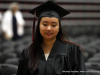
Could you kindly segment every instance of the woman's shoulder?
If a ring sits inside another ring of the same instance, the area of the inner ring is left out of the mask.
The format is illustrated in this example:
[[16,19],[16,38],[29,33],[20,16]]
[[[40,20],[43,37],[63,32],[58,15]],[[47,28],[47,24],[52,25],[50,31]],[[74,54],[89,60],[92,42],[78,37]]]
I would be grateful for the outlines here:
[[59,41],[61,42],[60,47],[62,47],[71,51],[77,51],[81,48],[77,43],[66,40],[67,41]]
[[69,52],[70,52],[74,53],[80,51],[81,51],[81,47],[76,43],[72,42],[69,42],[65,44],[66,46],[67,48],[68,46]]
[[29,48],[25,48],[25,50],[24,48],[21,54],[20,59],[23,59],[21,60],[26,59],[27,59],[28,49]]
[[21,54],[25,54],[23,55],[27,54],[28,48],[24,48],[26,49],[23,49]]
[[75,47],[79,47],[79,45],[77,43],[69,41],[65,42],[67,43],[62,43],[70,47],[74,48]]

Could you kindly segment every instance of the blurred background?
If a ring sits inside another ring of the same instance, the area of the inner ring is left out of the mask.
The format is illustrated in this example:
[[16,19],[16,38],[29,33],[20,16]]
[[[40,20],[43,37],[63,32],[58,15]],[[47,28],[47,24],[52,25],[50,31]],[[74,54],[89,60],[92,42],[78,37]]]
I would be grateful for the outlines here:
[[[24,49],[28,47],[32,42],[32,32],[33,18],[34,16],[27,12],[32,9],[47,1],[48,0],[16,0],[12,1],[4,0],[0,0],[0,70],[3,75],[16,75],[16,72],[20,55],[23,50]],[[100,0],[52,0],[70,12],[70,14],[66,16],[61,19],[62,27],[67,33],[68,35],[69,40],[78,44],[82,47],[85,52],[85,54],[83,54],[85,62],[86,68],[87,66],[88,71],[100,71]],[[100,72],[92,72],[94,73],[90,73],[90,75],[100,75]],[[11,36],[15,35],[14,36],[14,37]],[[65,38],[67,38],[66,35]],[[18,38],[15,38],[16,37]]]

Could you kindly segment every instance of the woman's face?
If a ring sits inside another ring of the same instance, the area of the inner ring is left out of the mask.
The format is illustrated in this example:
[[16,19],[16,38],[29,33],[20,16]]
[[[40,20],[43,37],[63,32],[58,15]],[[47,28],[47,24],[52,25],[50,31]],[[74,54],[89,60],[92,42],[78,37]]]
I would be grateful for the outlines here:
[[40,34],[42,35],[43,39],[49,40],[54,39],[55,39],[59,31],[59,20],[57,18],[51,17],[43,17],[40,22],[39,29],[40,27]]

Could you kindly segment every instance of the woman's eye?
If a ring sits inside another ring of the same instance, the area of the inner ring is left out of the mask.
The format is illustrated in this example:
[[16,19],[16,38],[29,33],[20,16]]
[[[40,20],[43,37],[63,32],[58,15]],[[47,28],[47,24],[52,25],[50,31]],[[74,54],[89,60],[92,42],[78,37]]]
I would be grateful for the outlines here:
[[42,24],[45,26],[47,26],[47,24]]
[[54,27],[57,25],[52,25]]

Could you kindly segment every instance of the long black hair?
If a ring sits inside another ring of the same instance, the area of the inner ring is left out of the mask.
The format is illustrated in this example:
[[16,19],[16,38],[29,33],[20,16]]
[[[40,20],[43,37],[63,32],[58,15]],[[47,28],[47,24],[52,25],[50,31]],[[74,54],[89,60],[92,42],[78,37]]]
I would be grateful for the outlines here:
[[[29,46],[28,50],[28,54],[27,55],[29,58],[29,68],[33,70],[34,71],[38,65],[39,57],[39,51],[42,40],[43,41],[42,37],[40,33],[39,24],[40,26],[41,17],[38,21],[35,34],[34,41],[35,42],[31,42],[33,43]],[[59,31],[56,37],[58,39],[64,43],[76,44],[77,45],[82,49],[78,44],[71,42],[70,41],[65,39],[64,36],[61,26],[61,23],[59,19]],[[66,35],[68,38],[67,34]]]

